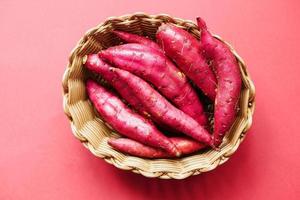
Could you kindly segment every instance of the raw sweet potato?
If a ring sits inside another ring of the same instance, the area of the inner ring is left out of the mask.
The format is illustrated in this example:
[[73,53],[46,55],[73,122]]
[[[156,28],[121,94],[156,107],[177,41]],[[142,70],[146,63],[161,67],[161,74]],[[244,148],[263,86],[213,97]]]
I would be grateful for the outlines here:
[[223,138],[226,133],[231,127],[234,121],[236,113],[236,109],[241,89],[241,76],[239,67],[236,59],[228,47],[223,43],[217,39],[213,37],[207,29],[205,22],[201,18],[197,18],[198,26],[201,31],[201,38],[200,42],[203,55],[210,60],[215,71],[218,83],[217,88],[217,94],[215,102],[214,121],[214,144],[218,147],[221,143]]
[[136,75],[153,84],[157,89],[159,91],[172,102],[181,110],[192,117],[201,125],[206,126],[208,121],[201,103],[195,91],[189,83],[184,74],[180,72],[172,62],[161,52],[157,51],[150,47],[144,45],[131,43],[133,44],[127,44],[111,47],[99,53],[99,56],[120,68],[128,71]]
[[99,113],[101,117],[117,131],[121,134],[147,145],[163,149],[172,155],[179,156],[180,154],[175,145],[165,136],[153,125],[146,119],[130,110],[117,96],[103,87],[88,79],[86,86],[87,92],[90,99]]
[[89,56],[88,54],[84,60],[84,65],[90,70],[101,75],[103,79],[107,81],[113,88],[115,88],[122,97],[137,111],[141,114],[142,114],[146,117],[150,117],[151,116],[147,113],[138,99],[134,97],[134,95],[130,89],[128,89],[127,85],[119,81],[117,81],[117,77],[115,73],[111,70],[109,70],[113,67],[101,59],[99,57],[97,54],[90,54]]
[[142,44],[149,47],[153,48],[159,51],[161,51],[161,49],[159,45],[155,42],[150,39],[149,39],[145,37],[130,33],[121,31],[116,31],[116,30],[112,32],[127,43],[137,43]]
[[[147,158],[169,158],[174,157],[174,156],[160,149],[155,148],[151,147],[130,139],[126,138],[119,138],[117,139],[110,139],[108,142],[110,146],[119,151],[135,156]],[[175,145],[180,152],[182,152],[182,155],[190,154],[195,152],[201,149],[205,148],[205,145],[190,139],[179,137],[172,137],[174,138],[170,138],[170,139]]]
[[131,89],[130,90],[125,82],[125,85],[122,81],[118,81],[116,74],[112,71],[113,67],[104,61],[96,54],[89,54],[91,55],[87,55],[84,59],[84,63],[87,68],[92,71],[101,75],[103,79],[107,81],[111,86],[117,90],[117,91],[131,106],[134,109],[142,115],[147,118],[150,119],[156,123],[161,130],[173,133],[179,132],[170,127],[169,127],[161,123],[161,121],[154,118],[145,110],[142,104],[135,96]]
[[106,80],[112,85],[127,102],[132,105],[137,105],[140,112],[144,112],[149,113],[152,119],[160,124],[167,126],[184,133],[193,137],[197,140],[208,144],[212,141],[210,136],[206,130],[192,118],[172,105],[146,82],[134,75],[124,70],[112,67],[107,64],[97,57],[97,55],[89,55],[86,59],[85,64],[87,68],[93,71],[100,73],[103,77]]
[[213,72],[210,68],[203,56],[200,53],[200,48],[199,41],[189,33],[182,29],[170,24],[162,24],[159,28],[156,34],[157,41],[167,56],[174,60],[178,67],[192,80],[203,92],[206,95],[212,100],[214,100],[216,95],[216,79]]
[[134,93],[134,97],[138,99],[141,103],[144,108],[155,120],[160,122],[168,127],[171,127],[183,133],[192,137],[198,141],[211,146],[214,147],[212,143],[212,139],[209,133],[197,122],[191,117],[175,107],[169,102],[159,93],[146,82],[140,78],[134,75],[127,71],[121,69],[115,68],[110,68],[118,77],[117,81],[127,85],[128,89]]

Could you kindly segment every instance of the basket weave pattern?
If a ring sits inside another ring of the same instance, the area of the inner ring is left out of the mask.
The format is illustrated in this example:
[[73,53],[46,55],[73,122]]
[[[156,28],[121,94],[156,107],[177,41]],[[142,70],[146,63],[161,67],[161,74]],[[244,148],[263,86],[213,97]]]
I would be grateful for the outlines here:
[[69,59],[69,63],[63,77],[63,103],[64,111],[68,117],[71,123],[72,132],[92,153],[119,168],[126,170],[130,170],[148,177],[157,177],[167,179],[181,179],[204,172],[209,171],[226,162],[235,151],[243,140],[246,132],[251,126],[255,103],[254,101],[255,91],[254,86],[247,71],[246,67],[242,59],[230,45],[217,36],[214,36],[226,44],[227,44],[237,59],[239,64],[242,76],[243,84],[239,105],[239,111],[234,124],[229,132],[225,137],[220,147],[220,151],[210,150],[194,155],[188,156],[178,159],[145,159],[127,155],[119,152],[111,148],[107,143],[108,139],[112,137],[119,137],[119,135],[111,130],[107,124],[100,119],[87,97],[85,89],[85,81],[88,73],[84,68],[82,59],[86,54],[96,53],[102,49],[119,44],[121,41],[110,31],[116,29],[147,36],[154,39],[157,28],[163,23],[171,23],[188,31],[193,34],[196,38],[199,38],[199,31],[193,22],[172,17],[163,14],[159,15],[148,15],[141,13],[136,14],[110,18],[103,23],[88,31],[80,40],[72,52]]

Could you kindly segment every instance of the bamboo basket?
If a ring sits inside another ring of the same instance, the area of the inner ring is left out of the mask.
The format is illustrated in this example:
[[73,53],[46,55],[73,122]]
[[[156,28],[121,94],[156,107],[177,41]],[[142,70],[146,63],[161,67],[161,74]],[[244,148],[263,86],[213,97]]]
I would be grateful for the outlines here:
[[69,63],[63,77],[63,108],[71,123],[71,128],[73,133],[82,143],[86,147],[96,156],[101,158],[120,169],[127,170],[149,177],[156,177],[164,179],[182,179],[205,172],[212,170],[227,161],[231,155],[235,152],[245,137],[246,132],[250,128],[255,105],[254,99],[255,95],[255,89],[242,59],[232,47],[218,36],[215,37],[228,45],[238,61],[243,79],[243,85],[239,103],[239,111],[235,121],[231,129],[226,135],[220,147],[220,151],[210,150],[203,151],[196,154],[175,159],[145,159],[124,154],[113,149],[106,143],[110,137],[119,137],[119,135],[109,128],[107,124],[101,120],[97,113],[88,99],[85,90],[85,79],[89,76],[83,65],[83,57],[88,54],[95,53],[103,49],[122,43],[111,31],[115,29],[143,35],[154,38],[157,29],[163,23],[171,23],[188,31],[199,39],[199,31],[194,23],[190,21],[172,17],[164,14],[154,15],[149,15],[142,13],[135,13],[135,14],[109,18],[103,23],[94,28],[90,29],[80,40],[72,52],[69,59]]

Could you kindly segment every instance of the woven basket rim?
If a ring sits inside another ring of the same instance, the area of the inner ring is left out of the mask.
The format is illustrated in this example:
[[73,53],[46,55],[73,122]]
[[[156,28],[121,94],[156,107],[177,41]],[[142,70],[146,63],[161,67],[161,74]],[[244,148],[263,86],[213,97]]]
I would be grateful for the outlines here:
[[[243,82],[248,92],[247,105],[247,111],[242,129],[234,145],[224,151],[208,166],[204,168],[199,168],[195,167],[182,173],[169,170],[154,171],[149,171],[142,169],[137,166],[130,166],[119,161],[116,157],[100,154],[89,141],[89,140],[79,133],[78,129],[73,121],[76,114],[71,112],[70,111],[69,87],[70,83],[70,73],[74,59],[79,51],[83,49],[86,41],[88,40],[90,35],[98,31],[102,30],[102,28],[109,25],[111,21],[123,22],[142,19],[145,20],[165,20],[171,23],[176,22],[180,22],[181,25],[189,29],[197,27],[193,21],[172,17],[166,14],[149,15],[144,13],[139,12],[132,14],[125,15],[118,17],[110,17],[102,23],[95,27],[87,31],[74,48],[71,53],[69,59],[69,63],[63,77],[62,86],[63,84],[63,105],[64,111],[70,121],[73,135],[82,142],[84,146],[90,150],[95,156],[103,158],[107,162],[114,165],[116,167],[125,170],[130,170],[135,173],[141,174],[147,177],[156,177],[164,179],[181,179],[204,172],[213,170],[218,166],[226,162],[232,154],[236,151],[240,144],[244,139],[247,132],[251,126],[252,122],[252,117],[255,107],[255,87],[246,68],[246,66],[242,58],[237,53],[230,44],[217,35],[213,36],[225,43],[230,49],[238,61],[243,77]],[[141,160],[149,161],[149,159],[138,158]],[[172,159],[155,159],[158,160],[174,160]],[[135,157],[133,156],[125,155],[127,157]],[[191,156],[185,156],[188,157],[193,157]]]

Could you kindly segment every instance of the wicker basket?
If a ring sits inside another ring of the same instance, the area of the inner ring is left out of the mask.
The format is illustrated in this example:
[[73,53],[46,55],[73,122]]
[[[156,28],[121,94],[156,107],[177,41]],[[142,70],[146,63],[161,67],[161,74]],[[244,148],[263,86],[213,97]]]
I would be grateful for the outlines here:
[[[199,32],[196,25],[191,21],[171,17],[163,14],[157,15],[149,15],[141,13],[136,14],[110,18],[103,23],[88,31],[80,40],[72,52],[69,59],[69,63],[63,77],[63,91],[64,95],[63,102],[64,111],[70,120],[72,131],[77,138],[95,155],[102,158],[106,161],[123,170],[130,170],[148,177],[157,177],[165,179],[181,179],[204,172],[209,171],[224,163],[235,152],[245,136],[246,131],[250,128],[255,104],[254,103],[255,89],[242,59],[233,49],[230,45],[225,42],[230,48],[238,60],[243,80],[243,85],[239,105],[239,112],[234,124],[229,132],[224,139],[220,147],[220,151],[209,150],[178,159],[145,159],[126,155],[115,150],[110,147],[107,142],[110,137],[118,137],[118,134],[113,132],[97,115],[97,113],[87,98],[85,87],[85,81],[88,74],[84,68],[82,62],[83,57],[88,54],[97,52],[103,49],[120,43],[121,41],[110,32],[115,29],[122,30],[154,38],[157,28],[163,23],[172,23],[179,27],[183,28],[191,33],[197,38],[199,38]],[[224,42],[220,37],[216,36],[215,37]]]

